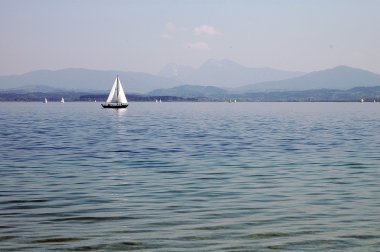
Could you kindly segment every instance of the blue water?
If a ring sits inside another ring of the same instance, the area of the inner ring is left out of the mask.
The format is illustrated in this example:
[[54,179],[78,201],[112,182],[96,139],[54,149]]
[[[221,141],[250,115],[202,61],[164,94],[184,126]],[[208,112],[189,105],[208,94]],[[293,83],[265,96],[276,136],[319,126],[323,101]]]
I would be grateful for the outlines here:
[[273,251],[379,251],[380,241],[380,103],[235,103],[131,103],[127,110],[103,110],[98,103],[0,103],[0,251]]

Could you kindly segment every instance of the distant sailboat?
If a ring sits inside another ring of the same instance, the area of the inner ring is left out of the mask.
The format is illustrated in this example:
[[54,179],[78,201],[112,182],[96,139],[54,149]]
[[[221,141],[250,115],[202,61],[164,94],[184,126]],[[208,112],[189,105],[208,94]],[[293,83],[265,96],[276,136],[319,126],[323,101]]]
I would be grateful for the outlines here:
[[46,97],[43,102],[43,103],[47,103],[48,102]]
[[365,102],[364,101],[364,99],[361,99],[361,103]]
[[106,102],[102,104],[101,104],[103,108],[125,108],[128,106],[128,102],[121,84],[119,77],[117,76],[113,85],[110,92]]
[[63,97],[62,97],[60,102],[63,103],[65,102]]

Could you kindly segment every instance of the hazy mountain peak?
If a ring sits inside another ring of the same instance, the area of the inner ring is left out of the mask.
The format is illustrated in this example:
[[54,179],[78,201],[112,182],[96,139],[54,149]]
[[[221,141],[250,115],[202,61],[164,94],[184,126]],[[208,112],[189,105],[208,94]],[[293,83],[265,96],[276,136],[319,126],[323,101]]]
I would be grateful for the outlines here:
[[345,65],[340,65],[336,66],[332,68],[329,69],[333,70],[335,69],[336,70],[342,69],[340,70],[354,69],[355,69],[355,68]]
[[231,60],[227,59],[209,59],[198,68],[212,67],[219,68],[236,67],[247,68]]
[[165,76],[169,77],[173,77],[178,76],[178,68],[182,66],[178,66],[180,65],[173,63],[169,63],[171,64],[167,64],[164,68],[162,68],[159,74]]
[[376,74],[369,71],[344,65],[340,65],[335,67],[327,69],[316,71],[310,73],[305,75],[306,77],[310,75],[323,77],[324,76],[329,77],[334,76],[343,78],[343,77],[356,79],[360,79],[363,77],[373,77],[380,76]]
[[172,63],[170,63],[163,67],[159,73],[159,77],[160,76],[168,78],[171,78],[182,81],[182,77],[181,76],[185,75],[190,75],[193,73],[194,69],[193,67],[178,64]]
[[172,78],[187,84],[194,85],[212,85],[220,87],[225,87],[232,88],[244,85],[266,81],[280,80],[294,77],[302,75],[304,73],[278,70],[269,68],[253,68],[247,67],[228,59],[210,59],[197,68],[192,68],[192,67],[174,64],[168,64],[162,69],[159,75],[168,78]]
[[318,71],[315,71],[298,77],[282,80],[259,83],[248,85],[241,88],[238,90],[254,92],[261,91],[286,90],[297,90],[320,89],[337,89],[344,90],[360,86],[375,86],[380,85],[380,75],[364,70],[342,65],[336,67]]

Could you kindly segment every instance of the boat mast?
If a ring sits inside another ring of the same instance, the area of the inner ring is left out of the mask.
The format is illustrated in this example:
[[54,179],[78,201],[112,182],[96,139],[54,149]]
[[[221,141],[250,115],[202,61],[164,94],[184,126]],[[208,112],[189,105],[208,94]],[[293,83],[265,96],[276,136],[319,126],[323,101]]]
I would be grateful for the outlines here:
[[117,99],[117,103],[119,103],[119,79],[117,74],[117,84],[116,89]]

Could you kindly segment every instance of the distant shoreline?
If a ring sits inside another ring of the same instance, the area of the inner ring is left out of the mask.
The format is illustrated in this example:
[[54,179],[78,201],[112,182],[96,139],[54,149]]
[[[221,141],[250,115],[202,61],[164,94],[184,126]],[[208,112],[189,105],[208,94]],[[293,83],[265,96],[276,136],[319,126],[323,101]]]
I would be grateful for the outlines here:
[[[140,94],[126,93],[128,101],[137,102],[154,102],[157,100],[164,102],[231,102],[235,100],[238,102],[360,102],[362,98],[367,102],[380,102],[380,86],[375,87],[359,87],[348,90],[325,89],[296,91],[283,91],[261,92],[256,92],[240,94],[227,93],[223,94],[209,94],[205,93],[201,96],[195,95],[166,95]],[[98,102],[106,101],[108,94],[74,91],[42,92],[14,91],[7,91],[0,91],[0,102],[42,102],[46,97],[48,101],[54,101],[59,102],[62,97],[68,102],[94,102],[95,100]]]

